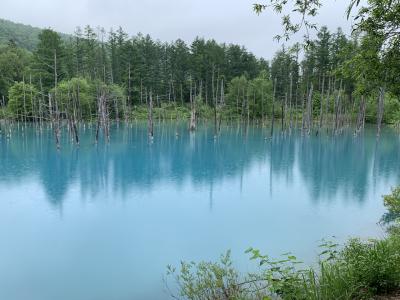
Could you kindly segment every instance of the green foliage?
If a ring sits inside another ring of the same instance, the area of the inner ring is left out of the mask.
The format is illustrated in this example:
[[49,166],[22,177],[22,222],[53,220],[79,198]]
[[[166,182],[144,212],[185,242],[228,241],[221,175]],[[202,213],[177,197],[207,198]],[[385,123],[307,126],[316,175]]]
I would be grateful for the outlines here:
[[[96,103],[96,99],[93,94],[93,84],[87,80],[82,78],[72,78],[72,79],[63,81],[58,84],[57,88],[57,92],[56,96],[57,98],[60,111],[65,112],[71,115],[74,111],[78,111],[76,107],[79,107],[81,112],[84,119],[89,119],[95,113]],[[53,88],[52,93],[54,96],[55,91]]]
[[39,94],[37,90],[33,85],[22,82],[17,82],[10,88],[9,93],[9,98],[8,109],[10,114],[16,119],[20,120],[24,120],[32,118],[33,116],[32,112],[34,111],[34,103]]
[[[153,118],[156,119],[171,120],[188,119],[190,116],[190,111],[188,107],[184,106],[177,105],[173,103],[167,104],[169,103],[161,103],[161,107],[153,107]],[[131,111],[130,118],[140,120],[147,120],[148,116],[148,107],[145,105],[135,105]]]
[[400,187],[396,187],[398,188],[393,189],[391,194],[387,195],[384,196],[384,204],[387,209],[388,209],[389,213],[395,214],[396,215],[400,217]]
[[228,91],[226,105],[224,108],[223,114],[228,118],[244,116],[247,116],[247,110],[251,118],[262,118],[271,114],[272,83],[267,72],[264,69],[257,77],[252,80],[248,80],[245,76],[236,77],[231,80],[228,85]]
[[[173,275],[178,285],[181,296],[188,299],[262,299],[266,299],[278,297],[284,300],[309,300],[368,299],[372,296],[393,292],[400,288],[400,237],[393,234],[382,240],[362,241],[358,239],[353,239],[346,243],[343,249],[339,249],[336,243],[324,241],[321,246],[323,250],[320,255],[320,260],[317,268],[302,268],[302,263],[296,257],[289,253],[284,254],[282,259],[275,260],[265,255],[261,254],[259,250],[250,248],[246,252],[251,254],[251,259],[257,261],[261,271],[255,274],[248,274],[242,280],[227,255],[222,258],[221,263],[202,262],[197,264],[193,263],[182,263],[179,275],[173,267],[168,267],[168,275]],[[223,291],[228,291],[227,298]]]
[[389,94],[386,94],[384,104],[385,107],[384,122],[388,124],[399,124],[400,122],[400,103],[399,99]]
[[388,211],[381,217],[380,223],[386,226],[389,233],[396,236],[400,237],[400,187],[396,187],[398,188],[393,189],[391,194],[386,195],[383,197],[384,201],[384,204]]
[[295,94],[296,84],[300,78],[299,77],[300,67],[297,59],[298,51],[296,47],[292,49],[286,50],[285,48],[277,52],[272,61],[271,68],[271,77],[274,82],[276,81],[276,99],[284,102],[284,98],[290,94],[290,93]]
[[28,52],[20,48],[16,47],[16,45],[10,42],[7,46],[0,48],[0,98],[8,96],[8,89],[17,81],[22,81],[24,76],[28,73],[27,70],[30,62],[31,56]]
[[[384,102],[384,109],[385,111],[383,121],[387,124],[398,124],[400,121],[400,103],[398,98],[386,92]],[[366,120],[371,123],[375,123],[377,118],[378,94],[376,93],[371,93],[369,97],[367,97],[366,116]]]
[[292,21],[292,16],[285,14],[282,17],[282,25],[284,30],[281,35],[276,35],[275,39],[279,40],[283,39],[288,40],[294,34],[298,33],[301,29],[305,29],[307,33],[311,29],[316,29],[316,24],[312,23],[311,19],[316,16],[319,8],[322,4],[321,0],[300,0],[291,2],[286,0],[269,0],[266,4],[262,4],[258,3],[253,6],[255,12],[259,14],[266,9],[270,8],[276,13],[280,14],[287,9],[289,5],[294,5],[289,8],[296,16],[300,21]]
[[228,86],[227,104],[235,113],[239,115],[245,112],[246,108],[245,106],[246,100],[247,95],[246,95],[249,85],[249,83],[246,77],[242,75],[243,76],[233,78],[229,83]]
[[57,81],[59,81],[66,76],[65,60],[66,58],[64,45],[60,35],[56,32],[50,29],[44,29],[39,35],[39,42],[34,54],[34,60],[33,67],[37,80],[41,82],[46,91],[54,87]]
[[[225,255],[221,255],[220,262],[201,262],[197,263],[193,262],[181,262],[181,266],[179,271],[171,266],[167,266],[167,276],[173,278],[179,287],[179,296],[191,300],[211,299],[216,300],[230,299],[234,300],[245,299],[251,299],[260,293],[249,288],[249,283],[256,283],[256,279],[249,278],[242,282],[237,271],[233,266],[229,250]],[[257,289],[257,285],[252,287]],[[264,297],[263,299],[269,299]],[[261,297],[256,298],[261,299]]]
[[383,240],[376,240],[364,242],[358,239],[351,240],[347,244],[342,253],[342,260],[348,269],[351,275],[350,280],[347,284],[358,287],[358,293],[368,292],[373,295],[378,294],[387,294],[400,288],[400,236],[392,235]]

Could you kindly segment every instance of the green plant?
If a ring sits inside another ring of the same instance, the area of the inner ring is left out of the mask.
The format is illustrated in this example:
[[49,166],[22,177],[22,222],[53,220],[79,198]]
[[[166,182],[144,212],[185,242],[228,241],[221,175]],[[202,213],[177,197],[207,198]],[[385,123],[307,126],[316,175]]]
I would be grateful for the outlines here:
[[[199,299],[222,299],[230,299],[234,300],[245,299],[251,299],[254,297],[250,294],[255,294],[256,292],[252,293],[249,286],[253,280],[249,280],[240,282],[239,272],[232,266],[232,262],[229,250],[226,254],[222,255],[219,262],[201,262],[197,263],[193,262],[181,262],[180,270],[178,271],[172,266],[167,266],[167,276],[172,276],[177,284],[179,291],[179,296],[185,299],[195,300]],[[179,298],[178,297],[172,294],[173,298]]]
[[387,195],[384,196],[384,204],[386,208],[387,208],[389,212],[398,215],[400,215],[400,187],[396,187],[398,188],[393,189],[391,194]]
[[372,294],[378,294],[387,293],[395,290],[400,287],[400,238],[396,235],[391,235],[387,238],[382,240],[373,240],[364,242],[358,239],[353,239],[348,242],[343,251],[342,256],[343,263],[346,265],[351,276],[349,284],[360,287],[359,291],[367,291]]

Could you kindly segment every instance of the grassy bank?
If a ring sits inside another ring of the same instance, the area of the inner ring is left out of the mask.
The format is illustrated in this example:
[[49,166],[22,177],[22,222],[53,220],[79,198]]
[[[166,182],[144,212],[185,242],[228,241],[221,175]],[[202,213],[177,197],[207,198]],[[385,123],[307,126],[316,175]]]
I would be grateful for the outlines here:
[[272,259],[266,255],[261,254],[259,250],[250,248],[246,252],[250,255],[250,259],[255,260],[259,267],[259,271],[251,274],[240,274],[234,267],[230,258],[230,251],[222,256],[220,262],[182,262],[179,269],[168,266],[167,279],[176,281],[179,290],[175,293],[171,292],[173,298],[184,299],[289,299],[333,300],[340,299],[390,299],[394,295],[399,295],[400,288],[400,188],[396,188],[390,195],[384,196],[384,202],[388,211],[382,218],[381,222],[387,229],[386,238],[369,240],[351,239],[343,245],[339,245],[331,241],[325,241],[320,245],[321,249],[317,267],[305,267],[294,255],[286,254],[284,259],[276,260]]

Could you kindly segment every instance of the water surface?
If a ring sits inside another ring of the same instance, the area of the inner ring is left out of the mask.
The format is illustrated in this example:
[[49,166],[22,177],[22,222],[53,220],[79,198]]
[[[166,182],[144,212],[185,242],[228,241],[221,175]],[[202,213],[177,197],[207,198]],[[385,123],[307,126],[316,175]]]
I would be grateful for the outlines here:
[[63,135],[61,151],[56,151],[51,130],[46,128],[40,135],[35,128],[14,127],[10,140],[0,135],[0,299],[17,300],[94,300],[167,299],[162,278],[168,264],[178,265],[180,260],[216,260],[226,249],[231,249],[236,266],[244,271],[254,268],[243,251],[251,245],[274,256],[290,251],[311,264],[317,252],[318,239],[331,236],[343,240],[350,236],[382,236],[382,229],[376,224],[384,211],[381,195],[389,192],[391,187],[400,183],[400,138],[395,131],[386,128],[377,144],[374,129],[368,129],[361,137],[354,137],[352,132],[335,137],[324,134],[308,136],[279,134],[272,140],[265,138],[270,130],[254,127],[245,129],[239,126],[223,127],[220,138],[214,140],[212,127],[202,125],[195,134],[190,134],[184,124],[156,124],[154,141],[149,143],[145,125],[135,123],[129,126],[112,127],[111,144],[94,144],[94,133],[89,126],[82,128],[80,148],[73,146],[67,135]]

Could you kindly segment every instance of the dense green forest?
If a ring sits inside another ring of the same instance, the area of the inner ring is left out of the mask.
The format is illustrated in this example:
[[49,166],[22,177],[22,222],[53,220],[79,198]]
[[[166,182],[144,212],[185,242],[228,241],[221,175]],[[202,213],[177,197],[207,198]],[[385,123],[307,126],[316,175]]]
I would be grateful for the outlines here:
[[[170,43],[154,40],[148,35],[138,34],[131,38],[121,27],[117,30],[94,29],[87,25],[84,29],[77,28],[75,34],[67,38],[50,29],[41,30],[35,43],[36,28],[28,35],[29,27],[15,27],[15,34],[8,31],[9,42],[0,48],[0,96],[2,107],[1,117],[6,119],[39,122],[68,120],[71,128],[76,127],[80,120],[97,120],[100,127],[107,127],[110,119],[123,120],[142,118],[190,118],[190,127],[194,130],[197,118],[213,118],[216,125],[223,119],[261,120],[264,124],[278,119],[282,129],[291,128],[298,125],[309,132],[314,129],[330,125],[336,133],[349,124],[355,124],[360,131],[366,122],[382,123],[398,124],[400,116],[398,77],[398,48],[382,52],[382,40],[364,30],[354,32],[350,37],[345,35],[340,28],[333,32],[324,27],[319,28],[315,39],[306,38],[304,45],[296,44],[290,47],[283,46],[270,61],[257,57],[241,46],[197,38],[189,45],[179,39]],[[20,32],[25,32],[24,36],[31,37],[30,42],[23,43],[15,37],[21,36]],[[3,30],[12,30],[12,23],[2,22]]]

